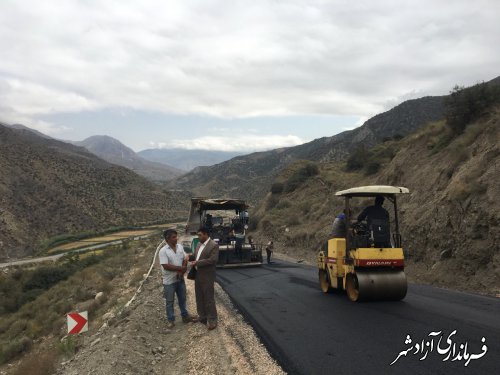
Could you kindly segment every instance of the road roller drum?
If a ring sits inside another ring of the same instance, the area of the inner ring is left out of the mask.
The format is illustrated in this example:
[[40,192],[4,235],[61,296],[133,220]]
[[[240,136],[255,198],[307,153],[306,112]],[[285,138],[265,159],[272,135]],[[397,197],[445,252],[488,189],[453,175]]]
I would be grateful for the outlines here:
[[356,273],[348,275],[346,282],[347,296],[353,301],[384,300],[401,300],[406,296],[407,290],[407,281],[404,271],[366,271],[358,270]]

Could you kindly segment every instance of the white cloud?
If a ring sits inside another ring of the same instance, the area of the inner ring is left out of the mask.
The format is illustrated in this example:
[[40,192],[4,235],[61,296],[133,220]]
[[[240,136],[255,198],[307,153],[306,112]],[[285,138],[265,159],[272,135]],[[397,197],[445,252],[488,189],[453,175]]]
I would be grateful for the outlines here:
[[42,120],[34,119],[28,116],[24,116],[14,113],[10,110],[4,108],[0,105],[0,113],[2,113],[0,118],[0,122],[12,125],[15,124],[19,124],[27,126],[30,128],[37,130],[42,133],[54,137],[59,137],[63,136],[73,130],[69,127],[57,125]]
[[30,116],[41,113],[45,114],[66,111],[72,112],[73,111],[90,110],[94,109],[98,106],[82,95],[66,90],[52,88],[31,82],[26,80],[12,79],[11,78],[3,79],[0,76],[0,83],[2,88],[0,92],[0,97],[4,106],[11,108],[12,112]]
[[231,128],[227,127],[212,127],[207,129],[208,133],[209,132],[226,133],[231,132]]
[[209,150],[232,151],[252,152],[299,145],[306,142],[297,136],[289,135],[282,136],[280,135],[272,135],[264,136],[254,135],[234,134],[236,135],[218,136],[205,136],[188,139],[174,139],[163,142],[150,142],[151,146],[157,148],[178,148],[192,150]]
[[498,75],[500,52],[498,48],[500,2],[427,0],[418,2],[380,1],[333,2],[317,1],[270,2],[265,0],[248,2],[206,1],[100,1],[96,0],[38,1],[3,1],[0,5],[0,47],[4,52],[0,61],[0,93],[3,104],[19,117],[33,119],[45,114],[115,108],[232,118],[267,116],[327,114],[369,117],[398,102],[409,91],[444,94],[455,84],[469,84]]

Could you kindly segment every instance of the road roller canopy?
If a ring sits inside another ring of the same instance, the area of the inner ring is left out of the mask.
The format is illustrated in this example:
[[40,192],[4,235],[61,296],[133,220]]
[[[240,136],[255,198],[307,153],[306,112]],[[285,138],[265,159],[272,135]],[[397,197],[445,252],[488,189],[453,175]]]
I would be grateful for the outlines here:
[[367,186],[357,187],[341,191],[335,193],[336,196],[359,197],[371,197],[379,195],[409,194],[409,189],[402,187],[387,186],[379,185],[374,186]]

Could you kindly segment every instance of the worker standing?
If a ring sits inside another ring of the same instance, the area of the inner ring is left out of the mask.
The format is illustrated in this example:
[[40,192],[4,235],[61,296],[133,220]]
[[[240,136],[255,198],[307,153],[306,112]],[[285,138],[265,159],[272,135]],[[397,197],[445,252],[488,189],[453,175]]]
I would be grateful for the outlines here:
[[265,249],[266,250],[267,258],[267,264],[270,264],[271,262],[271,257],[273,252],[274,244],[273,246],[273,241],[269,241]]

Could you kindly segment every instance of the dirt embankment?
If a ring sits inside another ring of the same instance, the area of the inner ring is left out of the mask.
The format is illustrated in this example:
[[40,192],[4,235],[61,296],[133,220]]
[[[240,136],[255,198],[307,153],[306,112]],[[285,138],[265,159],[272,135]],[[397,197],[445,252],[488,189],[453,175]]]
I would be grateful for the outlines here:
[[[220,287],[216,284],[216,298],[219,316],[219,327],[212,331],[208,331],[206,326],[199,323],[182,324],[178,307],[176,304],[176,326],[172,329],[166,329],[165,307],[159,271],[155,265],[152,275],[144,284],[143,289],[125,314],[119,319],[110,314],[107,322],[96,332],[87,332],[82,349],[71,359],[62,363],[56,374],[62,375],[99,374],[113,375],[124,374],[167,374],[171,375],[198,374],[280,374],[284,373],[271,357],[252,329],[235,309],[229,298]],[[188,310],[191,314],[196,315],[194,284],[187,279]]]

